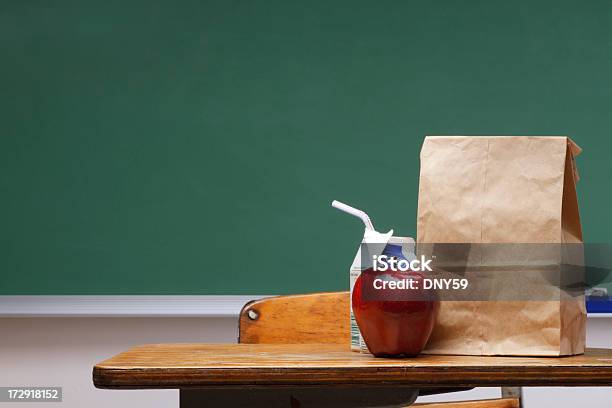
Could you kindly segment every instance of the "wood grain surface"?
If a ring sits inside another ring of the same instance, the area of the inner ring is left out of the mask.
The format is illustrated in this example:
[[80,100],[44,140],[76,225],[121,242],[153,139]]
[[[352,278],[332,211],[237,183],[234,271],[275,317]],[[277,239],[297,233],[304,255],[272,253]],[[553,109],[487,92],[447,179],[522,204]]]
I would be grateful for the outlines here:
[[255,344],[262,343],[290,344],[303,343],[332,343],[345,345],[348,350],[350,346],[349,309],[349,291],[345,292],[317,293],[313,294],[272,297],[251,302],[244,306],[240,314],[239,325],[239,342]]
[[384,359],[349,351],[343,345],[317,344],[284,345],[278,344],[152,344],[139,346],[97,364],[93,371],[94,384],[99,388],[176,388],[234,386],[240,387],[249,386],[368,385],[408,385],[417,387],[531,386],[612,386],[612,349],[589,349],[585,355],[556,358],[455,356],[425,355],[404,359]]
[[421,404],[416,404],[410,405],[415,407],[432,408],[519,408],[520,406],[519,400],[514,398],[507,398],[503,399],[497,399],[477,400],[458,402],[429,403]]

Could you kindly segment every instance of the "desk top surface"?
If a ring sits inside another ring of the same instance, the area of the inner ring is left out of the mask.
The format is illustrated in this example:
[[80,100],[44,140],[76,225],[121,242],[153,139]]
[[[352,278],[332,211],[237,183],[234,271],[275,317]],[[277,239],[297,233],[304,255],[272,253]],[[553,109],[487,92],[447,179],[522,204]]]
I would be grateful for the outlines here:
[[294,345],[250,344],[152,344],[139,346],[117,355],[96,365],[93,371],[94,384],[100,388],[175,388],[245,386],[378,385],[400,384],[418,387],[475,386],[612,386],[612,349],[588,349],[584,355],[567,357],[497,357],[422,355],[414,358],[384,359],[349,351],[337,345],[310,344]]

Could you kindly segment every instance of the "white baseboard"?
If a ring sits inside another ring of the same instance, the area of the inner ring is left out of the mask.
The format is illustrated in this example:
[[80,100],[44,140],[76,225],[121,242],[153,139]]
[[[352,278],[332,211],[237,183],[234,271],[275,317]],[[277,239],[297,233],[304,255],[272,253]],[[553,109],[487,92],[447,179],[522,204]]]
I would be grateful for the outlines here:
[[261,295],[245,296],[222,295],[182,296],[151,296],[147,295],[119,296],[0,296],[0,317],[146,317],[234,317],[238,315],[242,307],[249,301],[265,297]]

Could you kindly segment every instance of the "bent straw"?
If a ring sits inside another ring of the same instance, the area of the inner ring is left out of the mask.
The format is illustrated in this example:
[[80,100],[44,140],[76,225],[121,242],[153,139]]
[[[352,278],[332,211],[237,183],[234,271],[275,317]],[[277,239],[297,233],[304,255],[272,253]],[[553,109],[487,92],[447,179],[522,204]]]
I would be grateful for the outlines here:
[[344,212],[359,218],[363,221],[366,229],[370,230],[374,230],[374,228],[370,218],[365,212],[356,208],[350,206],[341,202],[334,200],[332,203],[332,207],[336,208]]

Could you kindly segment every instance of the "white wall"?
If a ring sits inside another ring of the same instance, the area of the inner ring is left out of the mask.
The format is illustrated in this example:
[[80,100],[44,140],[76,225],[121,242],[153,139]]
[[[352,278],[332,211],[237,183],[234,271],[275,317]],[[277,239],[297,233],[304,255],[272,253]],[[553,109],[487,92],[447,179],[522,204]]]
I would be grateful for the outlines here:
[[[69,408],[109,408],[136,407],[159,408],[178,407],[178,392],[174,390],[132,390],[128,391],[98,390],[93,387],[91,379],[92,366],[97,362],[135,345],[146,343],[169,342],[236,342],[237,332],[237,318],[158,318],[147,317],[139,318],[0,318],[0,386],[63,386],[64,403],[48,405]],[[574,408],[586,403],[591,408],[607,408],[612,406],[612,388],[530,388],[525,390],[526,408],[553,406],[560,408]],[[590,347],[612,347],[612,319],[604,318],[589,319],[587,342]],[[421,398],[420,401],[469,399],[474,398],[493,398],[499,396],[499,388],[482,388],[466,392]],[[40,404],[18,403],[17,408],[40,408]]]
[[[167,408],[178,407],[178,390],[148,390],[112,391],[95,389],[92,384],[92,367],[96,363],[137,344],[171,342],[237,342],[237,319],[233,318],[144,318],[0,318],[0,386],[63,386],[63,404],[49,404],[65,408],[120,408],[127,407]],[[18,403],[16,408],[42,408],[40,403]],[[0,403],[2,408],[7,404]]]

